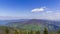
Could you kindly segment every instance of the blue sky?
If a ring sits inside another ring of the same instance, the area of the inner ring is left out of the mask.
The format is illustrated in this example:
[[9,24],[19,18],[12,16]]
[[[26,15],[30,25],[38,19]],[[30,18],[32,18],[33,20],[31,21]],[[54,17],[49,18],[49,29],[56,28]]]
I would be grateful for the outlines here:
[[15,20],[15,18],[26,19],[43,19],[56,20],[60,20],[60,0],[0,0],[0,19],[10,19],[14,18]]

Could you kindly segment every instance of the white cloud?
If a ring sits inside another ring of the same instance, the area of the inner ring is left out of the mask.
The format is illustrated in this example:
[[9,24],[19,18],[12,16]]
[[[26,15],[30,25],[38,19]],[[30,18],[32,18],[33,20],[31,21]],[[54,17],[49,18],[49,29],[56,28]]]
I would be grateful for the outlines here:
[[55,10],[55,11],[45,7],[40,7],[42,8],[36,8],[31,11],[32,12],[43,12],[41,13],[35,13],[32,15],[36,15],[32,18],[39,19],[43,19],[54,20],[60,20],[60,10]]
[[31,10],[31,12],[40,12],[45,11],[46,7],[42,7],[40,8],[36,8]]
[[53,13],[55,11],[46,11],[45,13],[49,14],[47,13]]

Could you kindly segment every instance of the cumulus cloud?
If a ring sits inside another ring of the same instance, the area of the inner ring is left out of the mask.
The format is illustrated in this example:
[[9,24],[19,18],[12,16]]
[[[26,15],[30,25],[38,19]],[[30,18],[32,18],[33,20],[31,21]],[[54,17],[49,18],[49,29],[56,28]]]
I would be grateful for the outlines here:
[[45,11],[46,7],[42,7],[40,8],[36,8],[31,10],[31,12],[40,12]]

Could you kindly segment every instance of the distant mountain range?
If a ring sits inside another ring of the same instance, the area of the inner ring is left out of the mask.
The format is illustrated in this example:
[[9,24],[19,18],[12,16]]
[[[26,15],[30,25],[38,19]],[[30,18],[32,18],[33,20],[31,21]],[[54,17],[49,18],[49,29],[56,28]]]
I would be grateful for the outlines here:
[[10,27],[13,27],[22,29],[33,30],[44,30],[44,28],[48,28],[48,30],[55,30],[59,28],[60,28],[60,26],[59,26],[55,23],[60,23],[60,22],[48,20],[44,20],[36,19],[21,19],[23,20],[18,20],[14,22],[7,23],[6,25]]

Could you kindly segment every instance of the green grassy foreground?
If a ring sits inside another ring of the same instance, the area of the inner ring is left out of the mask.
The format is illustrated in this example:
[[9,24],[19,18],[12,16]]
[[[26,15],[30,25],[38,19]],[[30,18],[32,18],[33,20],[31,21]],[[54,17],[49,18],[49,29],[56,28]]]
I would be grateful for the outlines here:
[[37,30],[33,30],[23,29],[12,28],[10,27],[0,26],[0,34],[60,34],[60,29],[55,32],[53,31],[48,32],[47,28],[44,28],[44,31]]

